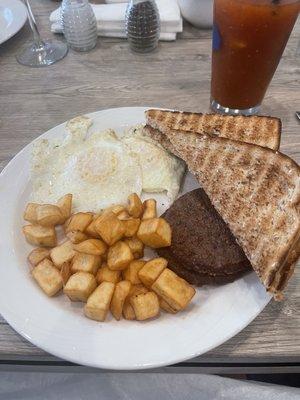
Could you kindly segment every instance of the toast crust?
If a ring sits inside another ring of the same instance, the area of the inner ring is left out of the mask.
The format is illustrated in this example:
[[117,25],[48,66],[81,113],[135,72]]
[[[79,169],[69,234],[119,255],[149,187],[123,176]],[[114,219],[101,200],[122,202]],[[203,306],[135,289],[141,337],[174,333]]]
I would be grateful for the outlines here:
[[[160,139],[161,144],[169,150],[175,149],[176,155],[181,157],[188,165],[190,171],[194,173],[208,195],[213,204],[228,226],[245,253],[267,290],[273,294],[276,299],[280,299],[284,288],[293,272],[294,265],[300,254],[300,168],[294,161],[284,154],[252,144],[239,142],[223,138],[171,130],[166,128],[164,133],[168,140]],[[245,175],[245,185],[249,190],[244,191],[243,196],[239,196],[239,190],[235,185],[240,182],[240,174]],[[271,222],[274,215],[278,216],[279,227],[272,227]],[[247,172],[254,162],[255,166],[253,174],[247,177]],[[236,162],[221,155],[226,151],[228,156],[236,157]],[[153,131],[146,127],[146,133],[153,137]],[[225,188],[218,183],[214,184],[214,180],[224,182]],[[165,135],[156,132],[155,135],[158,139]],[[240,228],[239,217],[246,226]],[[254,208],[252,203],[256,197],[257,203]],[[230,171],[230,178],[226,177],[226,171]],[[230,154],[233,149],[236,155]],[[225,186],[229,182],[229,190]],[[226,198],[229,203],[224,205]],[[235,193],[232,197],[231,191]]]

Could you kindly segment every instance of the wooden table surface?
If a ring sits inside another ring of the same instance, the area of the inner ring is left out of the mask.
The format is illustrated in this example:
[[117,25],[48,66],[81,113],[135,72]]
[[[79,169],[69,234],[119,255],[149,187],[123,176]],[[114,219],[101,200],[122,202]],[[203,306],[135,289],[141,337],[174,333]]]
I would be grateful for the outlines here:
[[[19,65],[15,58],[22,45],[32,39],[29,29],[26,25],[18,34],[0,47],[1,86],[0,91],[0,164],[1,170],[14,155],[32,140],[47,130],[77,115],[112,107],[144,105],[198,111],[208,111],[210,85],[211,31],[199,31],[186,24],[184,31],[176,42],[161,43],[158,51],[147,55],[141,55],[130,53],[126,40],[110,39],[100,39],[95,50],[88,53],[77,53],[70,51],[66,58],[50,67],[34,69]],[[280,372],[294,369],[300,362],[300,299],[299,292],[300,270],[296,267],[296,272],[290,282],[285,301],[278,303],[272,301],[265,309],[246,329],[218,348],[192,361],[192,365],[202,366],[204,371],[237,371],[246,366],[252,371],[258,362],[259,366],[268,365]],[[299,39],[300,25],[298,21],[265,99],[262,109],[263,113],[282,117],[283,127],[281,150],[300,163],[300,125],[295,116],[295,111],[300,109],[300,56],[295,54]],[[32,345],[16,333],[4,320],[0,318],[0,364],[26,364],[68,365]],[[43,36],[52,37],[48,16],[59,3],[48,0],[31,0]]]

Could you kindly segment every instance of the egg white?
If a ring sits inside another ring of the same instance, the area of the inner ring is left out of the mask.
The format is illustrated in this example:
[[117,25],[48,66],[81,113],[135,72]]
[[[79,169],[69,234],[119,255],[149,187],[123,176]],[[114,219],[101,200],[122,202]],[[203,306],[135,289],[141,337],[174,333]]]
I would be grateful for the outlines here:
[[143,191],[148,192],[161,192],[166,191],[169,201],[173,202],[177,196],[180,189],[181,182],[185,169],[185,165],[183,161],[166,151],[160,144],[143,134],[143,126],[139,125],[129,130],[122,139],[123,143],[125,143],[133,154],[138,158],[142,171]]
[[142,172],[137,159],[116,136],[114,132],[110,130],[100,133],[95,133],[85,139],[85,135],[89,125],[88,121],[80,121],[80,127],[76,130],[76,124],[71,124],[72,128],[66,138],[61,143],[42,140],[35,144],[32,159],[32,181],[33,185],[32,200],[36,202],[46,202],[53,203],[66,193],[73,193],[73,211],[92,211],[97,212],[104,208],[114,204],[126,203],[128,195],[134,192],[140,195],[142,190]]

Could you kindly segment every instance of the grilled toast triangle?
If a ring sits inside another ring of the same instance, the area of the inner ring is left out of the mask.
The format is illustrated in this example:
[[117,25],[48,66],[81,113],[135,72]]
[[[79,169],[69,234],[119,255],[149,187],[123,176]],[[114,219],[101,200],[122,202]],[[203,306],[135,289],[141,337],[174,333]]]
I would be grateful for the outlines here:
[[300,167],[292,160],[283,154],[259,146],[219,137],[182,131],[165,129],[163,134],[150,128],[145,130],[152,138],[161,139],[160,143],[185,161],[189,169],[197,178],[216,209],[228,226],[245,253],[266,289],[278,299],[282,297],[282,291],[293,272],[295,261],[299,258],[300,224]]
[[278,150],[280,144],[281,128],[281,122],[279,118],[264,116],[234,116],[215,114],[207,114],[151,109],[146,111],[146,118],[149,125],[163,132],[167,129],[186,131],[202,134],[212,134],[217,136],[259,145],[263,147],[268,147],[274,150]]

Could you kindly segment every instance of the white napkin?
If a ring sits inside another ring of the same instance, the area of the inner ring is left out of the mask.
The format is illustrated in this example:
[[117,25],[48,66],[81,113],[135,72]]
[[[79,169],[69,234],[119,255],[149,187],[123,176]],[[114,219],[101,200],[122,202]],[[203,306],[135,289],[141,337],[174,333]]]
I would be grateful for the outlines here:
[[[125,25],[125,15],[127,4],[125,3],[120,3],[118,4],[106,4],[92,5],[96,17],[98,28],[98,36],[126,37],[124,23]],[[176,0],[157,0],[157,5],[159,10],[161,22],[161,31],[160,40],[176,40],[176,32],[182,32],[182,20],[179,8]],[[62,28],[60,20],[60,7],[50,14],[51,31],[57,33],[62,33]]]
[[[98,27],[97,32],[99,36],[104,37],[125,38],[126,38],[126,34],[125,29],[121,30],[108,30],[100,29],[98,25]],[[176,33],[161,32],[160,35],[160,40],[165,41],[175,41],[176,39]],[[61,33],[62,31],[61,24],[59,23],[53,23],[51,26],[51,31],[54,33]]]

